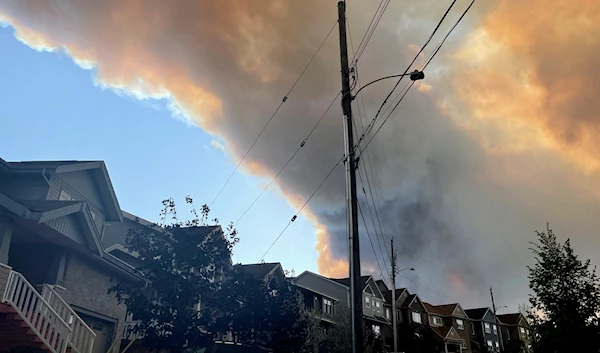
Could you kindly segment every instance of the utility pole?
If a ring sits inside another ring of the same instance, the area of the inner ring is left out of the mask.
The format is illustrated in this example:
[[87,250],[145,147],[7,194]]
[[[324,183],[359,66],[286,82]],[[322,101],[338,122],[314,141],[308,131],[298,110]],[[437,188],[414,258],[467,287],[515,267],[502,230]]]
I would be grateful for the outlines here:
[[364,349],[364,337],[362,301],[361,274],[357,198],[356,163],[354,153],[354,145],[352,113],[351,105],[352,99],[350,84],[350,77],[346,31],[346,6],[344,1],[338,1],[338,22],[340,45],[340,52],[342,91],[342,108],[344,117],[345,133],[345,159],[348,211],[349,209],[349,266],[352,339],[352,353],[362,353]]
[[392,318],[393,338],[394,342],[393,343],[394,353],[398,352],[397,330],[397,326],[396,291],[396,264],[397,258],[394,249],[393,237],[391,240],[391,264],[392,274],[391,272],[392,280]]
[[494,300],[493,291],[492,287],[490,287],[490,292],[492,304],[493,314],[494,314],[495,324],[498,334],[499,339],[499,343],[501,347],[501,352],[503,349],[502,334],[500,324],[499,326],[499,321],[496,315],[496,308]]

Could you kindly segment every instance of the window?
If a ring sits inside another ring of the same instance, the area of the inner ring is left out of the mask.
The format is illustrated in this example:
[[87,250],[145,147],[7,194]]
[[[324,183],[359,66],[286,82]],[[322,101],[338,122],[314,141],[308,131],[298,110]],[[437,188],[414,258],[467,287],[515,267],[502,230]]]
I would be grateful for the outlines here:
[[377,336],[379,336],[381,332],[380,327],[381,326],[376,325],[372,325],[372,327],[373,333]]
[[66,192],[67,191],[62,190],[61,190],[59,198],[59,200],[64,201],[69,201],[74,199]]
[[498,352],[500,352],[499,342],[497,341],[495,341],[495,345],[497,353]]
[[323,299],[323,313],[328,315],[332,315],[333,313],[333,303],[331,300],[324,298]]
[[489,351],[493,351],[493,342],[491,340],[487,340],[487,346]]
[[521,336],[525,336],[526,335],[525,328],[521,327],[519,327],[519,329]]
[[441,326],[443,325],[442,318],[437,316],[433,316],[433,324],[437,326]]
[[390,309],[388,308],[386,308],[385,311],[385,316],[387,320],[388,318],[388,321],[391,317]]
[[467,349],[466,341],[464,340],[462,340],[461,343],[461,348],[463,349]]
[[497,332],[497,325],[493,325],[493,330],[495,335],[499,334]]
[[457,326],[457,328],[460,330],[464,330],[464,321],[462,319],[458,319],[456,320]]
[[485,332],[489,334],[490,332],[491,334],[491,327],[489,323],[484,323],[485,331]]
[[376,300],[375,303],[376,311],[380,313],[381,311],[381,302]]
[[365,307],[370,308],[370,297],[366,296],[365,299]]
[[422,323],[421,317],[421,313],[417,312],[412,312],[412,318],[413,322],[420,323]]

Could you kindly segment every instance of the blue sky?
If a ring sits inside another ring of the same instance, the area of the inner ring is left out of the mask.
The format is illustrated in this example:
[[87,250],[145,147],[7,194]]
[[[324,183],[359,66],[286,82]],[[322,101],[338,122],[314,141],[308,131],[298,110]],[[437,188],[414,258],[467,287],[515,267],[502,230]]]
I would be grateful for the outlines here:
[[[184,197],[189,194],[199,205],[210,202],[235,167],[235,162],[224,155],[222,151],[211,146],[212,137],[199,129],[172,117],[167,101],[144,101],[97,86],[94,82],[93,72],[82,69],[63,53],[36,52],[14,38],[13,29],[0,27],[0,127],[7,132],[0,141],[0,157],[9,161],[32,160],[104,160],[107,166],[122,209],[152,221],[157,221],[163,199],[172,197],[180,203],[179,212],[187,212]],[[241,240],[235,250],[234,261],[245,263],[256,262],[296,212],[276,193],[266,192],[238,224]],[[317,254],[314,248],[314,228],[300,216],[264,259],[268,261],[281,262],[286,269],[294,269],[298,274],[304,270],[316,271]],[[263,188],[264,181],[238,173],[232,179],[213,206],[211,216],[219,218],[222,224],[237,220]]]

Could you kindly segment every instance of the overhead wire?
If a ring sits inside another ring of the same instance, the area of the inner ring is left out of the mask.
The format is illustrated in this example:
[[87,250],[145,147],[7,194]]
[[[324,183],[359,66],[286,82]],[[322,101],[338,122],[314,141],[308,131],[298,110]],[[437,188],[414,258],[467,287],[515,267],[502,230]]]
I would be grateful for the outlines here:
[[292,223],[296,220],[298,216],[328,179],[333,173],[339,164],[347,158],[343,155],[342,158],[337,161],[332,168],[325,177],[320,183],[317,187],[298,210],[285,227],[279,234],[260,258],[259,262],[261,262],[267,254],[282,236]]
[[[374,194],[372,190],[368,170],[365,168],[365,178],[367,182],[373,206],[379,227],[379,235],[377,238],[381,253],[391,258],[391,253],[387,246],[378,210],[378,205],[376,204]],[[373,223],[373,226],[377,236],[377,229],[369,203],[369,197],[365,190],[365,184],[362,179],[361,168],[358,168],[359,176],[363,193],[366,197],[369,214]],[[357,101],[358,114],[364,134],[364,123],[366,126],[366,117],[362,114],[360,106]],[[350,21],[347,20],[348,31],[352,52],[355,53],[351,29],[350,28]],[[360,87],[360,78],[358,70],[358,62],[356,62],[354,71],[356,84]],[[373,172],[372,164],[366,158],[364,164],[371,170],[371,174],[375,174]],[[386,251],[385,253],[381,246],[380,237],[383,241]],[[357,123],[353,125],[357,136],[358,134],[356,128]],[[364,109],[364,102],[362,95],[361,98]]]
[[404,72],[400,77],[392,89],[383,101],[374,117],[369,124],[366,129],[365,133],[360,137],[355,145],[357,146],[361,143],[365,136],[369,134],[373,127],[383,108],[386,104],[388,100],[392,95],[400,83],[407,74],[410,69],[415,62],[430,42],[453,7],[457,0],[453,0],[444,14],[426,41]]
[[351,66],[355,66],[358,62],[364,52],[383,16],[391,0],[382,0],[379,5],[362,39],[357,48],[357,50],[351,62]]
[[[376,262],[382,274],[383,274],[384,271],[380,264],[374,244],[365,219],[360,202],[361,201],[357,200],[358,209],[362,219],[371,246],[376,260]],[[388,278],[391,278],[390,273],[387,268],[387,267],[384,266],[386,273],[387,271]]]
[[217,193],[209,205],[210,208],[215,202],[221,194],[230,181],[255,145],[270,124],[273,120],[296,86],[323,46],[339,22],[336,20],[334,24],[316,50],[297,78],[283,98],[258,135],[248,149],[242,158],[238,163],[235,168],[232,172],[228,177],[223,185]]
[[238,224],[241,220],[260,198],[264,193],[271,185],[280,175],[289,164],[306,144],[308,140],[329,112],[333,105],[337,100],[341,94],[340,91],[334,98],[331,102],[328,107],[315,124],[311,130],[308,134],[303,140],[295,151],[278,172],[269,182],[262,190],[258,196],[251,203],[237,220],[234,224],[234,226]]

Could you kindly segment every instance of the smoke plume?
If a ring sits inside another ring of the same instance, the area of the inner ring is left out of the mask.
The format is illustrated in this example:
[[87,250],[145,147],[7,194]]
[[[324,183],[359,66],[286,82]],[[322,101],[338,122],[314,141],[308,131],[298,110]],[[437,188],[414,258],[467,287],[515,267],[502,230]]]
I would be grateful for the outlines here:
[[[414,87],[365,152],[359,169],[368,195],[367,171],[376,202],[360,192],[362,209],[379,261],[387,261],[388,240],[394,234],[401,267],[417,267],[416,274],[402,273],[400,283],[420,292],[425,299],[437,302],[460,300],[466,305],[487,305],[488,288],[493,285],[503,304],[515,305],[526,300],[526,265],[532,261],[526,245],[548,221],[559,235],[569,236],[582,255],[599,261],[595,251],[600,241],[592,232],[598,224],[598,173],[600,169],[599,117],[600,71],[594,60],[600,55],[600,2],[589,0],[478,1],[428,68],[425,79]],[[97,84],[145,99],[169,98],[174,115],[221,139],[227,153],[235,164],[245,153],[338,16],[334,1],[239,0],[234,2],[212,0],[167,2],[155,0],[108,1],[6,1],[0,3],[0,18],[15,28],[18,39],[37,50],[66,51],[80,66],[95,70]],[[275,176],[340,90],[337,33],[329,39],[244,163],[244,172],[263,177]],[[361,83],[404,71],[451,1],[403,1],[392,1],[359,63]],[[342,155],[341,119],[337,103],[276,183],[292,206],[300,207]],[[327,276],[347,275],[344,176],[340,166],[315,196],[303,214],[315,225],[319,271]],[[354,107],[359,135],[375,113],[393,83],[385,82],[365,88]],[[357,47],[379,2],[348,1],[350,32]],[[363,225],[362,252],[365,272],[382,275],[372,248]],[[460,0],[439,33],[443,35],[468,3]],[[376,206],[386,239],[377,240],[371,216]],[[416,64],[432,52],[432,44]]]

